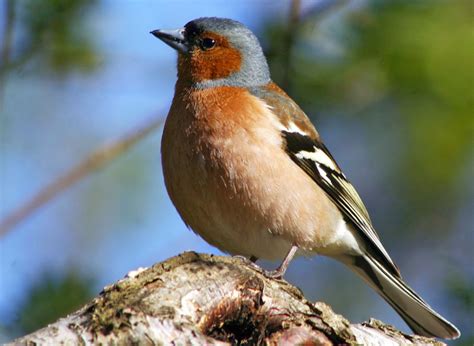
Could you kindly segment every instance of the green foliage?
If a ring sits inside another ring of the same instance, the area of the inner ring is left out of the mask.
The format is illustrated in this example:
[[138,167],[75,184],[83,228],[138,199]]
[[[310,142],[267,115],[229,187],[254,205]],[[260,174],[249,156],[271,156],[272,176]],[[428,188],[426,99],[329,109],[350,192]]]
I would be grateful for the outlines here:
[[474,278],[466,276],[451,274],[449,279],[447,283],[447,287],[449,291],[449,293],[454,295],[457,299],[457,303],[465,308],[468,313],[468,316],[474,316]]
[[352,57],[355,61],[374,60],[377,68],[385,78],[384,93],[395,100],[394,105],[398,109],[399,119],[405,129],[403,155],[405,159],[399,171],[405,179],[404,184],[410,189],[416,185],[417,193],[411,196],[414,202],[421,204],[448,190],[455,188],[457,181],[461,178],[458,174],[464,167],[474,132],[472,116],[474,70],[471,65],[474,60],[474,39],[469,1],[448,2],[444,1],[420,2],[415,7],[411,1],[379,2],[366,12],[363,20],[354,19],[354,28],[358,35],[358,44],[352,53]]
[[[401,159],[394,174],[410,204],[429,210],[440,194],[445,195],[449,202],[460,178],[459,173],[465,169],[474,132],[474,123],[472,119],[474,70],[471,65],[474,60],[474,39],[469,1],[372,1],[371,5],[351,13],[347,20],[345,33],[337,33],[330,38],[343,47],[343,54],[339,56],[326,55],[318,51],[317,45],[309,47],[302,42],[319,41],[318,30],[302,31],[298,44],[294,47],[291,68],[291,93],[309,114],[331,113],[360,118],[360,122],[369,126],[379,117],[390,117],[397,122],[401,136],[397,152]],[[286,27],[279,23],[270,25],[267,35],[270,43],[268,51],[273,75],[277,82],[283,76],[285,48],[282,38],[285,34]]]
[[93,296],[90,280],[84,279],[74,272],[70,272],[64,277],[58,279],[47,275],[36,286],[31,289],[28,299],[24,304],[19,313],[16,325],[19,330],[19,335],[32,332],[76,310]]
[[83,19],[85,12],[97,1],[93,0],[50,0],[46,1],[26,0],[13,1],[15,8],[19,15],[19,21],[25,34],[23,39],[20,43],[20,47],[16,47],[13,57],[12,66],[20,65],[34,58],[40,58],[40,66],[44,69],[47,65],[54,73],[63,74],[72,70],[89,71],[96,67],[99,60],[91,36],[83,25]]

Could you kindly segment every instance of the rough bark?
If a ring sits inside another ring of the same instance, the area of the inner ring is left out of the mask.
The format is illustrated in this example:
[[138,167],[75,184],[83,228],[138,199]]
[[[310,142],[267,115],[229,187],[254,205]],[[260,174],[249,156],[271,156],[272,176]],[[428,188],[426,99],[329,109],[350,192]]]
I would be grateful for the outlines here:
[[142,269],[129,273],[126,278],[104,289],[95,299],[76,312],[42,329],[13,341],[10,345],[60,344],[167,345],[226,345],[230,344],[265,345],[331,345],[338,344],[391,345],[423,344],[442,345],[439,341],[423,337],[406,335],[392,327],[375,320],[361,324],[352,324],[343,317],[333,312],[330,307],[321,302],[313,303],[306,300],[300,290],[283,280],[276,280],[265,277],[259,269],[239,258],[221,257],[188,252],[146,269]]

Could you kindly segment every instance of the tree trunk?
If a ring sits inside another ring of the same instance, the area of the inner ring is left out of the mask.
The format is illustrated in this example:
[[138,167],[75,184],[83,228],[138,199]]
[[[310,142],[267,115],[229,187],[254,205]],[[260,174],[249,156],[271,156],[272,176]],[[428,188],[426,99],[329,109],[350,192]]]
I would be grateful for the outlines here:
[[259,345],[294,345],[298,344],[313,345],[353,344],[376,345],[424,344],[443,345],[436,340],[417,336],[410,336],[376,320],[361,324],[352,324],[343,317],[334,313],[329,306],[321,302],[313,303],[306,300],[300,290],[284,281],[271,279],[264,276],[259,269],[239,258],[223,257],[188,252],[146,269],[142,269],[129,273],[127,277],[104,289],[96,298],[78,311],[42,329],[13,341],[8,345],[60,344],[169,345],[223,345],[236,344]]

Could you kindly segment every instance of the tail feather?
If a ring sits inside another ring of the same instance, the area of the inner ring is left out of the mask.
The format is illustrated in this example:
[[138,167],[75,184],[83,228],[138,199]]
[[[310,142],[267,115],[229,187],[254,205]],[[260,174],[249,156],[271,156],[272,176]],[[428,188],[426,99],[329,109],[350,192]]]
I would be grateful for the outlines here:
[[369,255],[340,259],[347,264],[374,288],[398,313],[416,334],[424,336],[448,339],[453,339],[460,336],[460,332],[456,327],[433,310],[430,306],[399,277],[390,272],[374,258]]

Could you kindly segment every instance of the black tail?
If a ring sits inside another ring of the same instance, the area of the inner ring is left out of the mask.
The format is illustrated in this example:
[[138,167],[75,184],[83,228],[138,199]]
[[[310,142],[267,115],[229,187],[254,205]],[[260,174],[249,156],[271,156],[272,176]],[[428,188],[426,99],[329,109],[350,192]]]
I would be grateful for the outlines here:
[[460,336],[459,330],[452,324],[437,313],[415,292],[399,277],[390,272],[374,258],[369,255],[347,258],[339,259],[343,262],[348,265],[356,272],[390,304],[398,313],[416,334],[424,336],[441,338],[446,339],[453,339]]

